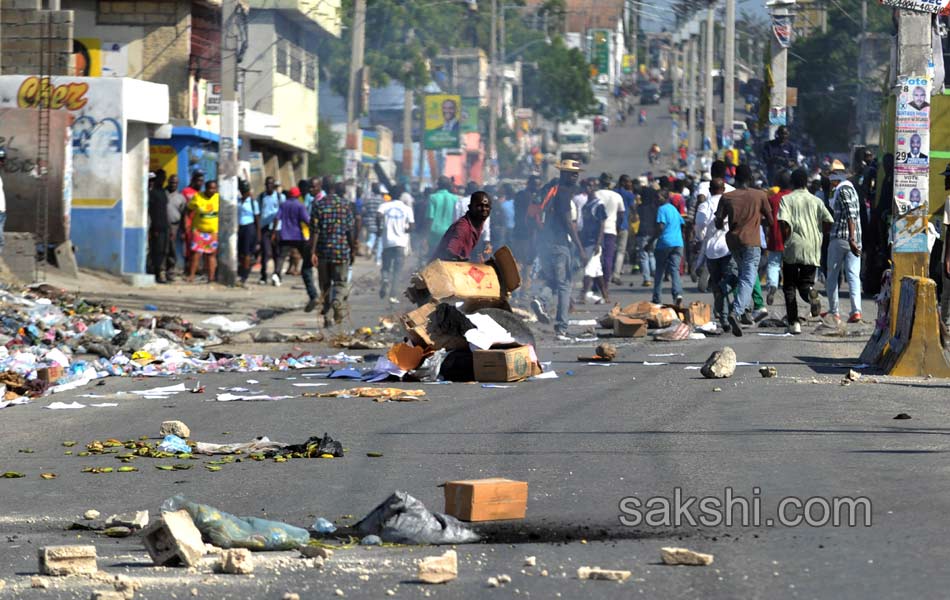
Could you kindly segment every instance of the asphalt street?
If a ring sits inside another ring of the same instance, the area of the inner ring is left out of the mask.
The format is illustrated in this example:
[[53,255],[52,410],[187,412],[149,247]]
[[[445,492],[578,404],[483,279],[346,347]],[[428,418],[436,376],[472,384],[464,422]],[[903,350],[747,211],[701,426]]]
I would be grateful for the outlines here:
[[[745,336],[667,343],[642,340],[619,343],[619,359],[607,366],[576,361],[594,345],[556,343],[549,328],[535,324],[542,360],[549,360],[560,378],[489,389],[478,384],[396,385],[426,390],[426,402],[377,404],[373,400],[299,397],[304,372],[230,373],[182,379],[191,388],[199,380],[206,391],[152,401],[119,393],[174,383],[166,379],[116,379],[53,398],[66,403],[92,392],[118,407],[61,411],[45,410],[48,399],[1,411],[0,471],[25,471],[25,479],[0,479],[0,598],[85,598],[104,585],[76,577],[55,581],[48,590],[30,589],[38,548],[47,544],[94,543],[103,571],[131,576],[143,584],[136,598],[281,598],[288,590],[308,599],[340,594],[350,598],[488,597],[597,598],[946,598],[949,496],[947,383],[935,380],[897,380],[868,372],[846,387],[840,381],[859,356],[871,324],[849,325],[846,335],[822,336],[814,322],[798,337],[768,336],[781,330],[749,328]],[[110,514],[148,508],[154,516],[163,500],[177,493],[236,514],[266,517],[306,527],[318,516],[353,523],[396,489],[412,493],[432,509],[441,510],[443,481],[498,476],[529,481],[528,518],[476,527],[485,542],[459,547],[459,579],[439,587],[413,583],[416,558],[442,553],[439,547],[357,547],[341,550],[320,570],[302,568],[292,552],[261,557],[254,578],[152,567],[137,538],[111,539],[63,529],[90,507]],[[118,440],[157,437],[161,421],[176,418],[190,425],[193,439],[210,442],[243,442],[260,435],[292,443],[327,432],[345,445],[345,458],[234,463],[212,473],[197,460],[189,471],[159,471],[142,458],[135,473],[85,474],[82,467],[115,464],[114,457],[65,456],[62,441]],[[728,493],[761,501],[761,524],[731,525],[621,525],[623,498],[672,498],[680,495],[724,499]],[[614,127],[600,138],[590,173],[637,174],[646,169],[646,148],[670,129],[662,108],[652,109],[647,126]],[[871,525],[854,527],[766,525],[782,498],[864,497],[871,503]],[[744,363],[730,380],[706,381],[696,369],[711,352],[729,344]],[[660,564],[660,548],[672,545],[715,554],[715,563],[707,567],[667,567]],[[214,402],[217,387],[243,386],[296,397],[273,402]],[[373,325],[381,312],[371,276],[354,296],[354,324]],[[577,567],[594,565],[634,572],[624,584],[576,579]],[[627,274],[616,294],[620,303],[650,298],[637,277]],[[322,343],[267,346],[268,351],[336,353]],[[602,315],[605,307],[584,305],[572,317],[581,321]],[[500,574],[511,575],[511,583],[491,589],[485,580]],[[686,299],[710,301],[686,279]],[[756,365],[776,366],[778,377],[763,380]],[[354,386],[352,382],[332,381],[324,390]],[[523,566],[525,556],[537,556],[536,567]],[[56,472],[55,480],[40,479],[41,472]],[[903,411],[912,420],[892,420]]]

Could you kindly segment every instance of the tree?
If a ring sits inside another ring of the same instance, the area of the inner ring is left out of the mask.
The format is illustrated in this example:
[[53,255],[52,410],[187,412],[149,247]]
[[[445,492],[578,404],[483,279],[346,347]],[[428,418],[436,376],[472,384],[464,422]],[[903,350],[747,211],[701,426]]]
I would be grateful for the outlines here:
[[331,175],[336,175],[342,173],[344,168],[344,156],[341,144],[341,136],[332,130],[329,123],[321,118],[318,122],[318,146],[316,154],[310,156],[308,171],[308,177]]
[[537,69],[527,71],[524,83],[524,100],[526,105],[536,110],[546,118],[554,120],[572,119],[577,116],[594,112],[597,105],[590,82],[587,60],[579,50],[568,48],[560,37],[555,37],[551,44],[532,48],[526,55],[526,60],[537,63]]

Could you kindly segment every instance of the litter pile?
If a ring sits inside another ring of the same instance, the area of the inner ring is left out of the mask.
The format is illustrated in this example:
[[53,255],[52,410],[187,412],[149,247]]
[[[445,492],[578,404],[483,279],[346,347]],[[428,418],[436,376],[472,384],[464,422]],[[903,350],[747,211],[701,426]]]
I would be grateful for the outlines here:
[[718,335],[722,332],[711,319],[711,308],[709,304],[698,302],[693,302],[687,306],[656,304],[644,301],[631,304],[622,308],[618,305],[613,306],[609,313],[596,321],[599,327],[612,330],[614,337],[645,337],[650,333],[656,341],[678,341],[690,339],[704,339],[706,335]]
[[223,342],[216,332],[226,334],[245,330],[254,326],[250,321],[232,321],[224,317],[214,317],[205,321],[202,327],[176,316],[155,314],[156,306],[146,305],[147,312],[137,314],[111,306],[88,301],[45,284],[18,290],[0,290],[0,408],[28,402],[32,398],[78,388],[98,378],[113,376],[154,376],[217,372],[242,372],[340,366],[362,359],[341,354],[329,357],[318,357],[308,354],[273,357],[258,355],[216,355],[206,350]]

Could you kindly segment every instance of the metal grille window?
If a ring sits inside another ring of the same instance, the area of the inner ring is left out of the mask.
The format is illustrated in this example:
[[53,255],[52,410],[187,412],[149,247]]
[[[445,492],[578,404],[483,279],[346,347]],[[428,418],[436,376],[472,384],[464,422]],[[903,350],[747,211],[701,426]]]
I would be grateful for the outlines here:
[[314,53],[307,52],[306,58],[305,79],[305,84],[308,89],[315,90],[316,88],[316,78],[318,66],[318,58]]
[[290,56],[290,71],[289,75],[292,80],[298,82],[303,82],[302,73],[303,53],[302,49],[294,45],[291,45]]
[[288,43],[284,40],[279,40],[276,47],[276,70],[279,74],[288,75]]

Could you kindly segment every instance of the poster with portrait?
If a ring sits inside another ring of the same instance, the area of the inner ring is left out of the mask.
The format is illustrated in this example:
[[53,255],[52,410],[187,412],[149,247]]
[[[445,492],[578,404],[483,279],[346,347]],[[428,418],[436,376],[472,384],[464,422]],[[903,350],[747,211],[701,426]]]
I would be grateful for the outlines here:
[[896,131],[895,146],[895,164],[914,168],[910,170],[922,170],[927,171],[929,167],[929,149],[930,134],[929,129],[902,129]]
[[898,215],[919,214],[923,215],[927,214],[929,205],[927,184],[929,178],[921,177],[917,173],[894,172],[894,201],[896,205]]
[[425,124],[424,141],[424,147],[429,150],[444,149],[456,149],[460,147],[460,142],[462,103],[460,95],[442,94],[427,94],[424,100],[424,120]]
[[928,253],[927,234],[927,216],[929,208],[930,120],[931,76],[909,76],[900,82],[896,110],[894,156],[895,160],[894,179],[894,202],[895,216],[892,233],[893,251],[899,253]]

